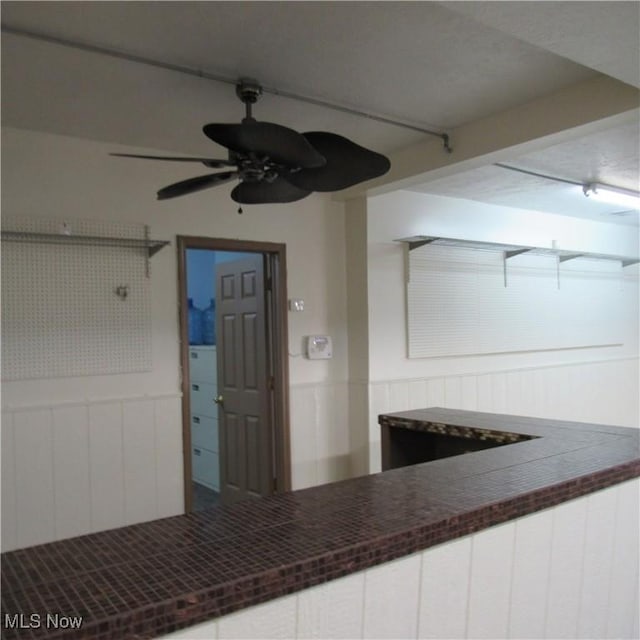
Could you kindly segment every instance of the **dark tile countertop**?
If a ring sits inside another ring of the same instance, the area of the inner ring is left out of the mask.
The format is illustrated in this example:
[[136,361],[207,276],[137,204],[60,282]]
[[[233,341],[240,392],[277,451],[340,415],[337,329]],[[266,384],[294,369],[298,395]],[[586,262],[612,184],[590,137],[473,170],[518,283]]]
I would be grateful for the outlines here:
[[[640,432],[636,429],[433,408],[381,416],[379,421],[387,426],[450,433],[476,438],[488,437],[516,443],[304,490],[74,538],[2,554],[2,638],[88,638],[97,639],[152,638],[382,563],[635,477],[640,476]],[[72,616],[82,616],[81,629],[56,629],[54,622],[70,625]],[[525,440],[499,434],[506,433],[531,437]]]

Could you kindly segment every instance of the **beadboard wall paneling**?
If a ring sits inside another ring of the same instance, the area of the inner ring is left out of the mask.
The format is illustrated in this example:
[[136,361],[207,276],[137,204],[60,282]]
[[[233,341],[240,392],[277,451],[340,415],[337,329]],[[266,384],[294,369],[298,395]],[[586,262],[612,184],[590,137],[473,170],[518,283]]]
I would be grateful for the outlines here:
[[6,551],[183,512],[182,442],[180,397],[176,396],[79,403],[42,408],[5,410],[2,415],[2,550]]
[[349,428],[349,398],[347,382],[337,383],[292,385],[290,391],[292,474],[292,489],[299,489],[348,478],[352,473],[351,438]]
[[[7,550],[181,513],[183,509],[182,437],[180,396],[169,395],[7,410],[2,415],[2,550]],[[360,399],[356,405],[349,396],[354,385],[347,382],[291,385],[291,412],[292,484],[294,490],[380,470],[380,435],[377,420],[378,414],[430,406],[439,406],[564,419],[638,426],[638,359],[623,360],[415,380],[396,380],[356,385]],[[368,405],[368,443],[355,448],[350,425],[360,419],[365,423]]]
[[13,413],[2,411],[1,419],[0,438],[1,469],[2,471],[1,494],[2,516],[0,520],[2,545],[8,549],[15,548],[17,544],[17,528],[16,521],[17,503],[15,469],[15,443],[13,421]]
[[[166,636],[175,639],[259,637],[280,638],[371,638],[375,637],[430,638],[600,638],[633,639],[638,627],[638,550],[640,546],[638,515],[640,480],[636,479],[400,559]],[[331,606],[333,602],[341,603],[336,616]],[[353,607],[343,606],[347,600]]]
[[123,420],[123,451],[125,524],[133,524],[154,519],[157,512],[156,487],[155,442],[155,433],[153,401],[142,398],[142,400],[122,402]]
[[[2,551],[183,513],[183,478],[181,398],[177,395],[81,403],[30,409],[5,410],[2,417]],[[347,383],[292,385],[291,393],[292,486],[297,489],[348,478],[352,475],[351,435],[349,428],[349,396]]]
[[553,521],[552,510],[548,509],[525,517],[516,521],[513,569],[511,579],[511,604],[509,622],[509,637],[538,639],[544,637],[547,595],[546,591],[549,580],[550,559]]
[[91,532],[122,526],[124,522],[124,461],[122,425],[122,403],[115,401],[90,404],[89,409],[89,417],[90,445],[88,453],[90,464],[91,508],[92,515]]
[[74,537],[91,529],[91,493],[89,459],[87,453],[89,449],[88,408],[84,406],[59,407],[52,412],[53,467],[55,508],[54,513],[56,538]]
[[34,409],[17,413],[13,416],[14,436],[15,473],[14,480],[16,496],[16,540],[19,546],[29,546],[46,542],[55,539],[55,496],[52,422],[52,411],[47,409]]

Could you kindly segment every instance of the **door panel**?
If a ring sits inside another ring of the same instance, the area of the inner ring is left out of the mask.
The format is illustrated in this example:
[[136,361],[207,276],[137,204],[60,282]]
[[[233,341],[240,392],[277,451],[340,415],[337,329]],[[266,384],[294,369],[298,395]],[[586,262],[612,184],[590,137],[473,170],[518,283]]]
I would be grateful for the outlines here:
[[[223,315],[219,324],[222,328],[221,334],[218,337],[220,351],[218,355],[219,361],[223,362],[222,377],[224,384],[221,388],[237,388],[236,379],[235,351],[237,342],[236,337],[236,325],[237,319],[235,313]],[[227,298],[225,302],[228,304],[233,304],[233,300]]]
[[257,369],[258,364],[257,361],[258,345],[257,326],[258,319],[256,314],[243,314],[243,334],[244,346],[243,350],[244,360],[244,366],[243,370],[244,376],[244,390],[258,391],[258,383],[257,376],[259,375]]
[[218,393],[224,398],[219,408],[219,422],[221,453],[221,495],[223,503],[228,504],[249,498],[270,494],[274,475],[269,402],[267,359],[263,255],[257,255],[216,265],[217,307],[218,325],[221,329],[218,339]]
[[230,412],[226,412],[224,418],[224,435],[221,439],[222,454],[221,456],[222,462],[221,467],[224,467],[225,478],[221,482],[221,486],[230,486],[236,489],[240,488],[240,479],[241,475],[238,464],[241,463],[237,455],[242,445],[238,440],[240,435],[240,429],[236,415]]
[[263,426],[255,417],[247,416],[246,421],[247,451],[247,490],[251,493],[258,496],[261,495],[261,489],[260,480],[262,473],[262,460],[260,455],[260,430]]

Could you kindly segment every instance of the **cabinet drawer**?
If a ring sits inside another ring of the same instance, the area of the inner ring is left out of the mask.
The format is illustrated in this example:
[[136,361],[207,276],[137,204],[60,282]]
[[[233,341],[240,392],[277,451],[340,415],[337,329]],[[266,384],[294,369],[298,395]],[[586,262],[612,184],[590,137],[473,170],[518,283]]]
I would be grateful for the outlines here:
[[217,418],[218,414],[218,405],[214,403],[214,399],[217,395],[217,385],[200,382],[196,382],[192,380],[190,386],[190,405],[192,414],[202,415]]
[[204,448],[214,452],[219,452],[218,435],[218,422],[217,418],[213,418],[191,414],[191,435],[193,447]]
[[219,491],[219,461],[218,454],[204,448],[192,447],[192,476],[193,480],[216,491]]
[[217,378],[217,373],[216,369],[217,363],[217,356],[216,347],[212,346],[208,347],[189,347],[189,372],[191,381],[199,381],[211,384],[216,384]]

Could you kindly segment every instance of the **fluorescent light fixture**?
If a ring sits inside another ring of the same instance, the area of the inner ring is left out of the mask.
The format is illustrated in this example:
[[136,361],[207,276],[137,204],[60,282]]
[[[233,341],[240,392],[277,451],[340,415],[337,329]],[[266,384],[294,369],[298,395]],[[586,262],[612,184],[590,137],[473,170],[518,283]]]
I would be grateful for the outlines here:
[[584,195],[596,201],[622,206],[628,209],[633,209],[640,210],[640,193],[634,191],[607,186],[595,183],[582,186]]

